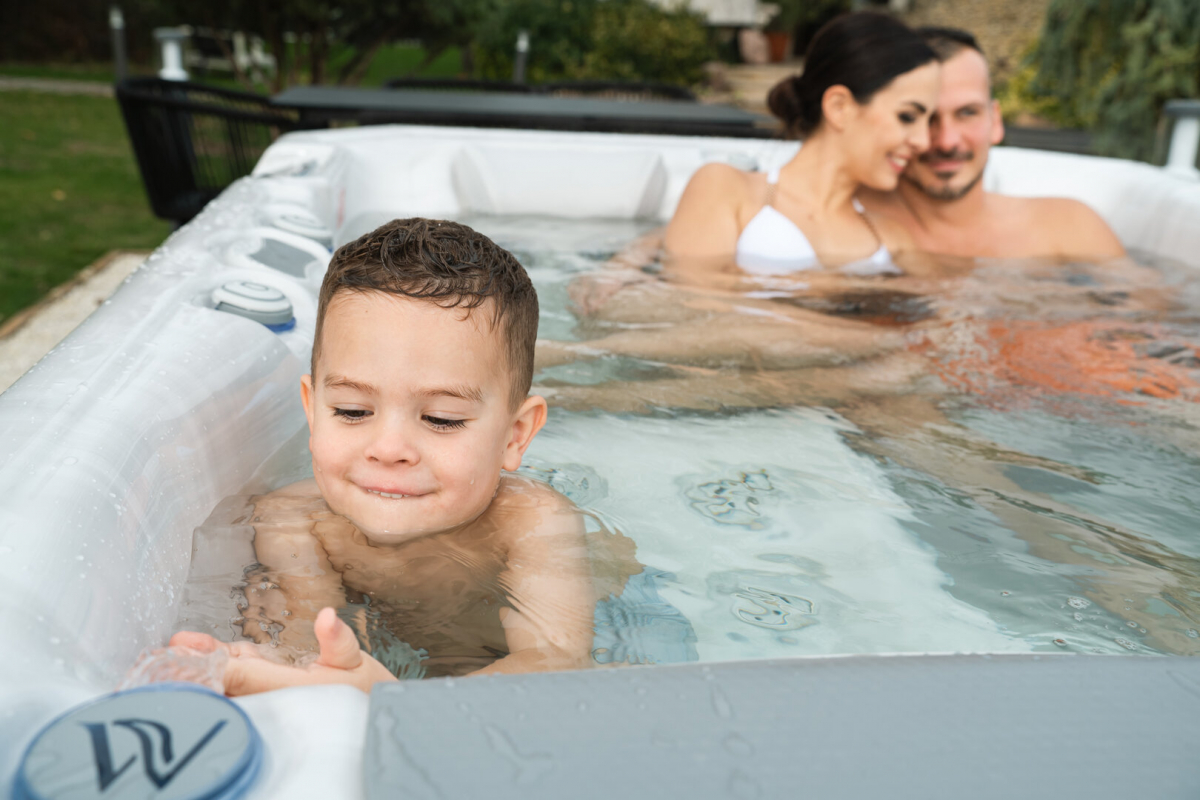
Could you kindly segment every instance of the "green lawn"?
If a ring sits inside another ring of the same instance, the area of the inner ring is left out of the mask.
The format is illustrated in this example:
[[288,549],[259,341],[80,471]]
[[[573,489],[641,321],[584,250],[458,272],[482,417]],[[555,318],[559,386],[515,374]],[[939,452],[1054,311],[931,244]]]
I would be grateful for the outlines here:
[[[152,216],[115,99],[0,90],[0,324],[111,249],[152,249],[165,239],[170,225]],[[111,65],[40,65],[0,64],[0,76],[58,78],[112,81]],[[406,74],[424,60],[424,50],[413,45],[396,45],[380,51],[361,85],[378,85],[386,79]],[[458,51],[450,49],[420,73],[425,76],[451,76],[458,73],[461,64]],[[235,85],[228,78],[210,81],[227,86]],[[331,65],[348,56],[338,54]]]
[[0,92],[0,322],[34,302],[110,249],[153,249],[169,234],[169,225],[151,214],[116,102],[112,99],[19,92]]

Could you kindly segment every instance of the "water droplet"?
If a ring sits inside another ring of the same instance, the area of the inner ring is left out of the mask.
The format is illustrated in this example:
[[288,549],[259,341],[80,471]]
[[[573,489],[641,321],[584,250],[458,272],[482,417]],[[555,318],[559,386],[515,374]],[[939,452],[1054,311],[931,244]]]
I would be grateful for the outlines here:
[[731,754],[736,756],[747,757],[753,755],[754,749],[752,744],[736,733],[731,733],[724,739],[723,744],[724,748]]
[[1057,638],[1053,640],[1054,644],[1058,646],[1063,647],[1067,646],[1067,641],[1061,638]]
[[1200,638],[1200,632],[1194,629],[1187,629],[1185,632],[1189,638]]
[[1012,592],[1005,590],[1003,590],[999,592],[1001,596],[1010,596]]
[[711,697],[712,705],[715,713],[721,718],[731,718],[734,716],[732,706],[727,698],[720,688],[714,688]]

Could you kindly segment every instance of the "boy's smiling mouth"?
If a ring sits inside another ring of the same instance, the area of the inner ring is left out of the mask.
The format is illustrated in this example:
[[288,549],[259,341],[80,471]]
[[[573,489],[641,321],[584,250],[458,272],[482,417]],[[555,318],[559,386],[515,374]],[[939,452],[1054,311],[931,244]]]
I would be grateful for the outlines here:
[[363,486],[359,486],[363,491],[370,494],[388,499],[408,499],[419,498],[430,494],[430,492],[410,492],[390,491],[380,488],[371,488]]

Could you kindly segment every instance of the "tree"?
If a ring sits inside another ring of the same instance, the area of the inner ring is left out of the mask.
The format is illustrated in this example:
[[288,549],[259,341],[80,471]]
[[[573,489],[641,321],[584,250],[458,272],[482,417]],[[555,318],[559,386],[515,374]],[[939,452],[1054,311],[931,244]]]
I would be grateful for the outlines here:
[[1029,87],[1034,96],[1056,100],[1065,120],[1093,130],[1097,150],[1105,154],[1148,160],[1153,156],[1156,125],[1164,103],[1169,99],[1200,96],[1200,3],[1195,0],[1051,0],[1041,36],[1030,58],[1037,71]]
[[683,7],[667,8],[647,0],[496,0],[479,27],[477,40],[481,72],[485,77],[508,78],[512,73],[515,41],[520,30],[529,31],[531,44],[527,69],[528,80],[535,83],[558,79],[606,79],[649,80],[683,84],[695,83],[702,77],[702,63],[715,57],[709,31],[702,18]]

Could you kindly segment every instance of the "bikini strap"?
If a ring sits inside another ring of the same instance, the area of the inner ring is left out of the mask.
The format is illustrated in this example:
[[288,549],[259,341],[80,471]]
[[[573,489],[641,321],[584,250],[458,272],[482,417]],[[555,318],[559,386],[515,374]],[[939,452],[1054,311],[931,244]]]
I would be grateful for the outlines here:
[[857,198],[852,198],[852,203],[854,208],[868,227],[875,239],[879,247],[884,247],[884,242],[874,222],[867,213],[865,208]]
[[780,175],[780,168],[776,167],[768,172],[766,177],[767,185],[767,192],[765,206],[772,206],[775,198],[777,186]]

